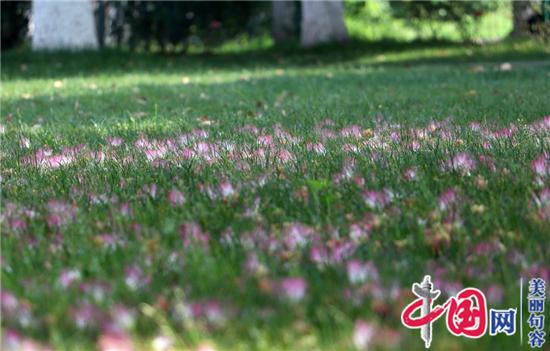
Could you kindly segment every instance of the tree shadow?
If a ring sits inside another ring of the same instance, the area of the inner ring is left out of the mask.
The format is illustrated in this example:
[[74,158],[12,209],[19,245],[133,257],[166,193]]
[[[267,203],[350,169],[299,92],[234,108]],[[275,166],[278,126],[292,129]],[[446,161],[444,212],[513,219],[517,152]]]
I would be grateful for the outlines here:
[[376,123],[376,118],[402,124],[423,124],[430,120],[455,116],[457,121],[469,122],[474,118],[482,118],[504,124],[512,122],[521,117],[532,120],[542,117],[550,110],[550,101],[545,101],[542,94],[533,94],[532,89],[543,91],[544,79],[536,68],[507,72],[495,71],[473,72],[467,67],[447,67],[428,71],[424,69],[401,69],[395,73],[382,69],[344,71],[331,75],[315,70],[296,75],[290,74],[263,76],[253,76],[247,80],[240,80],[181,83],[140,82],[127,87],[107,88],[101,93],[96,90],[83,89],[52,94],[45,90],[32,97],[15,97],[3,100],[3,114],[12,116],[13,129],[19,129],[18,125],[46,124],[46,130],[56,130],[70,138],[92,134],[112,132],[119,129],[137,133],[144,132],[161,135],[203,126],[204,119],[214,122],[209,128],[224,131],[249,124],[265,127],[280,123],[285,126],[306,131],[325,118],[331,118],[341,125],[360,123],[366,127]]
[[179,73],[194,74],[206,70],[256,68],[254,69],[293,68],[347,64],[374,66],[407,66],[425,64],[479,63],[501,61],[536,60],[547,60],[549,56],[548,49],[543,47],[525,50],[516,50],[514,41],[484,46],[468,45],[446,41],[423,41],[403,42],[387,39],[379,41],[365,41],[355,40],[342,44],[323,45],[315,48],[301,49],[296,43],[287,45],[231,52],[209,53],[205,52],[178,56],[108,49],[96,52],[32,52],[28,48],[4,53],[2,59],[2,80],[21,79],[54,78],[59,79],[77,76],[87,77],[99,74],[119,74],[143,72]]

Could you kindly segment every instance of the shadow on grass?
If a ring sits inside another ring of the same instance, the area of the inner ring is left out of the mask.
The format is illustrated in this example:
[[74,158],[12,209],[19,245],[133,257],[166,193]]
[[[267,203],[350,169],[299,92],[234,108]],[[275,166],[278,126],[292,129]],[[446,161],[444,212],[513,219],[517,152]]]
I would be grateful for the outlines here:
[[473,120],[489,121],[504,124],[523,118],[528,121],[540,118],[550,111],[550,102],[544,95],[545,80],[536,68],[522,69],[505,72],[499,71],[473,72],[467,67],[440,67],[429,70],[421,69],[400,70],[397,74],[388,70],[345,71],[328,76],[322,72],[314,71],[296,75],[290,74],[254,77],[247,81],[195,82],[187,84],[168,84],[151,81],[102,91],[92,90],[67,90],[66,94],[44,91],[30,98],[15,97],[3,100],[3,115],[10,115],[15,129],[19,122],[23,125],[44,124],[75,137],[98,133],[98,125],[103,134],[119,129],[135,130],[136,136],[142,132],[159,135],[201,126],[201,118],[214,121],[213,128],[227,131],[229,126],[234,127],[252,123],[260,127],[269,127],[276,123],[305,131],[309,130],[322,119],[330,118],[341,124],[359,123],[365,126],[374,125],[376,117],[383,117],[386,121],[404,124],[421,124],[433,119],[442,119],[453,115],[456,121],[466,123]]
[[211,69],[276,68],[285,67],[327,66],[332,64],[345,63],[373,66],[406,66],[422,64],[482,63],[487,62],[533,60],[549,60],[550,51],[541,44],[529,41],[510,41],[482,46],[444,41],[427,41],[401,42],[393,40],[371,41],[362,41],[354,40],[344,44],[319,46],[315,48],[303,49],[294,44],[234,52],[210,53],[200,53],[177,56],[109,49],[97,52],[31,52],[28,48],[2,53],[2,79],[68,78],[74,76],[91,76],[97,74],[147,72],[158,72],[169,73],[182,72],[191,73]]

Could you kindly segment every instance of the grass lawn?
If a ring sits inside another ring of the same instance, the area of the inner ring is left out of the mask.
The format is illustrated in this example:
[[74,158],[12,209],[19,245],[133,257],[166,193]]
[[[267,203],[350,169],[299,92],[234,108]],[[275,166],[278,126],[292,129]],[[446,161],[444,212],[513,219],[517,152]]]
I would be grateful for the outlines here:
[[[2,53],[2,147],[2,326],[6,343],[39,342],[56,350],[83,350],[117,342],[123,346],[130,337],[139,349],[149,349],[171,339],[177,349],[193,349],[206,343],[219,350],[347,350],[366,345],[375,350],[424,349],[418,331],[405,329],[399,321],[402,308],[414,299],[410,286],[430,273],[445,299],[465,286],[475,286],[487,293],[489,308],[519,307],[518,278],[549,277],[550,255],[550,49],[537,42],[508,42],[482,47],[440,43],[399,44],[389,41],[378,44],[352,43],[343,48],[328,47],[302,52],[293,49],[221,52],[216,55],[162,56],[118,52],[33,54],[27,51]],[[475,341],[450,336],[442,319],[434,324],[433,350],[518,350],[519,336],[488,336]]]

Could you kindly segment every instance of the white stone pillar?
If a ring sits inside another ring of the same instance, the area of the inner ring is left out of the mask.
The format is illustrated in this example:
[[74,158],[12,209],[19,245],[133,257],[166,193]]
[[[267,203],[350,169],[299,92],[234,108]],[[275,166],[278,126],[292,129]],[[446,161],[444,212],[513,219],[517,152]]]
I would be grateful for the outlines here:
[[91,0],[32,0],[32,6],[30,28],[30,33],[32,37],[32,46],[33,50],[44,50],[67,49],[71,50],[88,49],[97,49],[98,43],[95,28],[95,24],[93,12],[93,6]]
[[301,46],[312,46],[323,43],[344,41],[348,39],[348,36],[344,21],[343,1],[311,1],[303,0],[302,5]]

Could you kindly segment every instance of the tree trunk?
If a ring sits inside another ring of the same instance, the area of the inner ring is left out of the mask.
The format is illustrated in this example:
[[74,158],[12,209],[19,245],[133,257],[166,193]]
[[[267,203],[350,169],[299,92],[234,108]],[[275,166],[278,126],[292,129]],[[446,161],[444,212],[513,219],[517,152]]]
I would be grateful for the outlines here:
[[47,49],[45,50],[62,49],[76,50],[79,49],[96,49],[98,45],[94,23],[93,8],[91,0],[79,1],[70,1],[33,0],[32,5],[31,23],[32,47],[35,50]]
[[272,3],[272,33],[276,43],[281,43],[286,42],[294,38],[297,33],[295,18],[297,13],[297,3],[294,1],[280,1],[274,0]]
[[534,12],[530,5],[529,1],[512,1],[513,21],[513,29],[511,33],[512,36],[520,36],[525,35],[529,33],[529,28],[528,21],[529,17],[534,14]]
[[97,0],[97,7],[94,14],[97,39],[99,47],[104,49],[105,44],[106,14],[106,5],[104,0]]
[[301,44],[306,47],[329,42],[339,42],[347,40],[348,36],[344,21],[343,12],[343,1],[302,1]]

